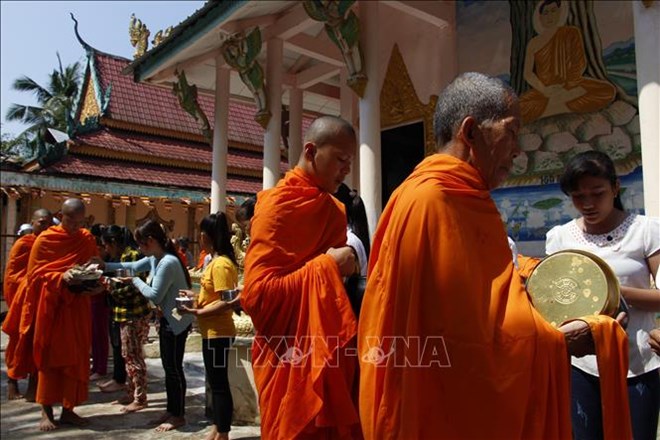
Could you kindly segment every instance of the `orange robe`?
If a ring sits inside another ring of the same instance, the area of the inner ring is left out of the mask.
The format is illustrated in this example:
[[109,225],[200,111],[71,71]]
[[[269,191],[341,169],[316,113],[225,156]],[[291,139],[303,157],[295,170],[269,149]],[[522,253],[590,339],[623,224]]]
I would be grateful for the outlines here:
[[30,295],[38,301],[38,306],[35,321],[33,355],[39,374],[36,401],[41,404],[50,405],[61,402],[63,406],[70,409],[86,400],[88,395],[89,368],[89,356],[91,345],[91,321],[90,296],[71,293],[62,280],[64,272],[76,264],[82,264],[98,254],[95,238],[89,231],[82,229],[74,234],[69,234],[60,226],[54,226],[39,235],[30,256],[28,276],[31,281]]
[[[24,291],[27,285],[27,269],[30,252],[36,238],[35,234],[28,234],[18,239],[12,248],[6,266],[3,285],[3,292],[8,308],[8,312],[2,325],[2,330],[9,336],[5,354],[8,378],[17,379],[23,378],[33,371],[31,362],[27,362],[27,366],[23,367],[26,363],[16,351],[19,339],[19,331],[24,299]],[[27,354],[31,359],[31,351]]]
[[548,324],[532,307],[519,274],[515,269],[500,215],[478,172],[468,164],[448,155],[436,154],[425,159],[393,194],[381,218],[374,238],[368,281],[359,322],[358,351],[360,362],[360,416],[365,439],[571,439],[568,355],[564,336]]
[[[615,98],[616,88],[608,82],[583,76],[587,65],[583,42],[580,30],[573,26],[564,26],[557,29],[556,33],[545,46],[538,50],[534,56],[534,70],[536,75],[545,86],[560,85],[569,90],[579,86],[586,90],[585,94],[566,103],[569,110],[576,113],[595,112],[605,107]],[[534,88],[523,94],[520,98],[521,115],[524,123],[530,122],[539,118],[545,110],[549,100],[544,94]]]
[[253,348],[253,369],[260,402],[262,438],[266,440],[304,438],[360,438],[359,421],[354,399],[357,359],[346,355],[351,348],[355,349],[356,322],[336,262],[324,253],[331,247],[340,247],[346,244],[346,218],[342,204],[329,194],[319,189],[300,168],[294,168],[274,188],[259,193],[251,228],[251,243],[245,259],[245,287],[240,304],[251,317],[257,331]]

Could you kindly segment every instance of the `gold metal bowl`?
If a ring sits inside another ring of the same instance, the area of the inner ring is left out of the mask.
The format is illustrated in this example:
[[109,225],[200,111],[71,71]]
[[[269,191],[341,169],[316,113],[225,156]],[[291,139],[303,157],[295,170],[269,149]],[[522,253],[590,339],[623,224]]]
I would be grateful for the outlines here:
[[537,311],[552,325],[556,327],[569,320],[585,316],[602,314],[613,316],[619,308],[620,294],[620,287],[617,279],[613,271],[605,261],[592,253],[580,250],[564,250],[553,254],[545,258],[533,271],[527,281],[526,288]]

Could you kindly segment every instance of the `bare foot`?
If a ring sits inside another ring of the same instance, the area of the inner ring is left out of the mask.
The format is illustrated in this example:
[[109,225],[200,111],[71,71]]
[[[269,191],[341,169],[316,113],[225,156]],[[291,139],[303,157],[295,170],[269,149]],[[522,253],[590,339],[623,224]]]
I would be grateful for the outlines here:
[[213,440],[229,440],[229,434],[227,433],[217,433]]
[[126,390],[126,386],[118,383],[113,380],[103,385],[99,385],[100,390],[105,393],[110,393],[118,391]]
[[176,417],[172,416],[166,421],[162,423],[157,427],[155,429],[156,432],[164,432],[173,430],[186,424],[186,421],[184,417]]
[[147,423],[150,425],[159,425],[165,422],[171,417],[172,417],[172,414],[168,412],[165,412],[163,415],[156,419],[152,420]]
[[127,405],[133,402],[133,398],[127,395],[126,395],[110,403],[113,405]]
[[105,374],[101,374],[97,372],[91,374],[89,380],[92,381],[97,381],[101,379],[105,376]]
[[25,396],[26,401],[29,402],[35,402],[36,398],[36,392],[38,380],[38,373],[34,373],[29,375],[28,386]]
[[130,413],[138,411],[143,409],[147,407],[148,406],[147,402],[142,403],[135,401],[134,401],[129,404],[121,408],[120,411],[124,413]]
[[22,399],[24,396],[19,393],[18,382],[17,380],[13,379],[8,379],[7,384],[7,399],[10,400],[15,400]]
[[54,419],[52,406],[48,406],[42,405],[42,417],[39,426],[39,430],[44,432],[51,431],[57,428],[57,425]]
[[89,425],[89,420],[79,416],[71,409],[63,408],[60,418],[60,424],[69,424],[81,427]]
[[211,428],[211,430],[207,435],[204,440],[214,440],[218,434],[217,428],[215,424],[213,424]]
[[111,379],[107,380],[100,380],[95,383],[98,387],[102,388],[107,386],[115,382],[114,379]]

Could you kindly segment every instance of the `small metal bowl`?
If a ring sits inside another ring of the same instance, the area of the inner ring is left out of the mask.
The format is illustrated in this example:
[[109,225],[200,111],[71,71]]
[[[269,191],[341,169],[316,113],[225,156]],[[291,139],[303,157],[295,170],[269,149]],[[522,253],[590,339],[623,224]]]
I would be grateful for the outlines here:
[[115,274],[116,277],[120,278],[125,277],[129,277],[133,276],[133,272],[132,269],[128,268],[118,268],[120,269],[116,269]]
[[235,289],[226,289],[228,290],[223,290],[220,292],[221,298],[222,301],[229,302],[235,300],[239,293],[239,290]]
[[549,322],[555,327],[559,327],[563,322],[589,315],[596,315],[600,314],[614,316],[619,308],[620,300],[620,289],[618,281],[614,273],[604,260],[589,252],[578,250],[567,250],[558,252],[547,257],[534,269],[527,281],[527,290],[537,311]]
[[183,310],[183,306],[187,307],[188,308],[192,308],[193,306],[193,302],[194,302],[193,298],[183,297],[179,297],[175,298],[177,310]]

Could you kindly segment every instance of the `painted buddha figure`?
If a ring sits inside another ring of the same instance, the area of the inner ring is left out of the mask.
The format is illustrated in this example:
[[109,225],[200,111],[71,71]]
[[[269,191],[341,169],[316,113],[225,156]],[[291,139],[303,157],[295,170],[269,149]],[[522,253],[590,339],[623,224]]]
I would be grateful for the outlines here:
[[608,82],[584,76],[587,63],[581,31],[577,27],[564,25],[569,11],[567,1],[551,0],[540,1],[534,15],[534,27],[538,35],[531,39],[527,45],[524,66],[524,78],[533,88],[521,95],[520,101],[523,123],[562,113],[584,113],[597,111],[607,106],[615,97],[615,87]]

